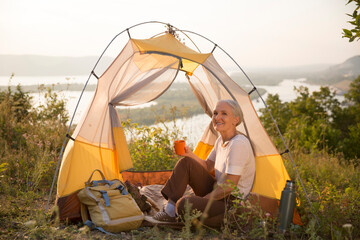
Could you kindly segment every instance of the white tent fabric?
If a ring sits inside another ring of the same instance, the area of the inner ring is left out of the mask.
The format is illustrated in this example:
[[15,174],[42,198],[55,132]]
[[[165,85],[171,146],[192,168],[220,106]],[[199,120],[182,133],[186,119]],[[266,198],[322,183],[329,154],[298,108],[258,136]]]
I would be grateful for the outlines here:
[[[73,133],[72,137],[76,141],[68,143],[62,161],[59,175],[57,193],[59,197],[71,194],[82,188],[88,177],[94,169],[101,169],[107,179],[121,178],[120,171],[129,169],[132,165],[121,123],[115,106],[133,106],[149,102],[157,98],[167,90],[176,77],[179,71],[185,71],[189,79],[189,83],[194,93],[205,112],[210,116],[218,100],[223,99],[233,99],[238,102],[242,109],[244,116],[244,121],[237,129],[249,137],[256,157],[256,176],[254,190],[263,195],[279,199],[283,187],[289,177],[278,152],[263,127],[251,102],[249,95],[226,74],[212,54],[200,54],[185,46],[169,33],[152,39],[139,40],[131,39],[114,61],[99,79],[97,89],[91,104]],[[195,152],[204,159],[216,141],[216,133],[210,124],[205,131]]]

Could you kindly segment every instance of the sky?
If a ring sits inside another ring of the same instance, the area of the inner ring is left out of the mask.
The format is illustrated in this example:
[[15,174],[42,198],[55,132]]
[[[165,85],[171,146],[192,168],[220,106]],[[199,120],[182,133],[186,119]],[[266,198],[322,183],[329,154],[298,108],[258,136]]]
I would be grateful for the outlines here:
[[[55,56],[99,56],[113,37],[120,32],[133,25],[148,21],[159,21],[172,24],[180,29],[196,32],[212,40],[231,55],[240,65],[251,67],[278,67],[297,66],[315,64],[335,64],[340,63],[353,56],[360,54],[360,41],[349,43],[347,39],[342,38],[342,28],[350,28],[348,13],[352,13],[355,8],[355,4],[346,5],[347,0],[259,0],[255,1],[243,0],[183,0],[179,1],[163,0],[140,0],[136,1],[126,0],[64,0],[60,1],[38,0],[0,0],[0,54],[14,54],[18,55],[29,54]],[[150,31],[150,27],[143,27],[141,31]],[[136,30],[130,34],[135,37]]]

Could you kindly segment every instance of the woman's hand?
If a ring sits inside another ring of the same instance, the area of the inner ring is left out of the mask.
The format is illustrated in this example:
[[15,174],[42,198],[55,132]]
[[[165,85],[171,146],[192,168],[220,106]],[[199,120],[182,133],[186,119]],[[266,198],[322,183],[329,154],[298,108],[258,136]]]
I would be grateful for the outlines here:
[[[214,169],[215,162],[207,159],[205,160],[204,160],[200,158],[193,152],[192,151],[188,146],[185,146],[185,153],[180,155],[178,153],[177,155],[184,157],[188,157],[193,159],[197,161],[199,163],[206,169],[210,172],[212,172]],[[176,153],[175,148],[174,146],[173,150],[176,155]]]
[[[185,146],[185,153],[180,155],[181,154],[176,154],[180,156],[194,158],[194,156],[196,156],[191,150],[188,146]],[[175,148],[174,149],[174,153],[176,153]]]
[[185,153],[181,156],[187,157],[194,158],[194,154],[195,155],[188,146],[185,146]]

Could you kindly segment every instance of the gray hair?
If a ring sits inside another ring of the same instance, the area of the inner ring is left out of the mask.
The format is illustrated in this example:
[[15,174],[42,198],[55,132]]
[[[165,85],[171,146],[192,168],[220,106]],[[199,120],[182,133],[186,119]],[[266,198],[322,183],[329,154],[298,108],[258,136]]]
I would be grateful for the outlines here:
[[223,102],[227,103],[231,108],[233,113],[234,117],[239,117],[240,119],[240,121],[235,125],[237,126],[241,124],[243,120],[243,113],[239,104],[235,101],[231,99],[225,99],[223,100],[219,100],[218,103]]

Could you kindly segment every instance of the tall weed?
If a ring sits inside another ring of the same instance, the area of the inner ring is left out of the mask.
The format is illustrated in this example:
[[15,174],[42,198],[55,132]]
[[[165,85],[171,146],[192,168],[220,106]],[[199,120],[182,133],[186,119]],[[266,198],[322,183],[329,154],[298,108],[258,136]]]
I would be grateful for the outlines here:
[[[359,167],[356,167],[350,162],[345,161],[341,155],[335,156],[324,151],[305,154],[298,151],[295,156],[294,161],[300,175],[312,206],[312,209],[309,204],[299,179],[292,164],[289,159],[285,161],[287,168],[292,179],[296,179],[297,191],[300,201],[299,211],[303,221],[309,228],[315,221],[318,234],[323,237],[328,238],[335,235],[345,237],[348,232],[343,227],[344,224],[350,224],[353,226],[360,226],[360,174]],[[360,229],[354,228],[352,232],[353,236],[360,236]],[[317,218],[319,224],[314,220]]]
[[[58,98],[56,94],[48,89],[47,102],[36,109],[31,106],[30,102],[31,98],[19,86],[14,92],[9,89],[0,92],[0,238],[32,238],[36,239],[55,238],[90,238],[94,233],[83,231],[76,224],[59,228],[59,223],[50,223],[44,220],[47,216],[42,215],[44,200],[44,193],[48,193],[54,171],[55,166],[66,131],[66,124],[68,117],[64,107],[65,101]],[[304,226],[291,225],[288,237],[277,234],[277,219],[269,216],[258,207],[240,200],[227,212],[226,218],[221,232],[211,231],[209,238],[226,239],[281,239],[285,237],[293,239],[355,239],[360,237],[360,169],[351,161],[345,160],[344,154],[329,154],[325,144],[321,149],[317,148],[306,151],[299,145],[294,144],[292,151],[297,168],[312,204],[311,208],[302,188],[296,172],[289,158],[285,157],[285,165],[292,179],[296,179],[297,193],[301,204],[297,207]],[[178,139],[183,138],[180,127],[175,125],[171,128],[141,126],[127,121],[123,123],[128,136],[128,142],[135,169],[140,170],[155,170],[172,169],[178,158],[173,152],[172,141]],[[131,233],[133,237],[154,239],[173,238],[197,238],[189,224],[193,220],[190,214],[188,224],[183,232],[174,232],[168,233],[157,228],[150,229],[146,232]],[[28,222],[28,227],[23,226],[23,222]],[[198,237],[206,236],[199,233]],[[159,120],[161,125],[165,120]],[[99,239],[105,237],[100,234]]]
[[0,151],[0,165],[5,166],[2,170],[2,183],[0,187],[0,192],[14,193],[8,189],[17,189],[21,191],[35,191],[48,188],[51,179],[54,172],[54,165],[60,150],[61,144],[66,132],[66,124],[68,116],[65,110],[65,101],[58,99],[57,95],[49,89],[45,97],[45,104],[35,108],[31,106],[31,98],[28,93],[23,92],[19,85],[14,93],[10,89],[0,92],[0,141],[3,145]]

